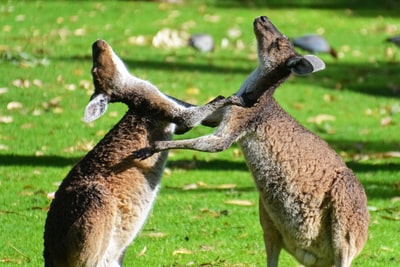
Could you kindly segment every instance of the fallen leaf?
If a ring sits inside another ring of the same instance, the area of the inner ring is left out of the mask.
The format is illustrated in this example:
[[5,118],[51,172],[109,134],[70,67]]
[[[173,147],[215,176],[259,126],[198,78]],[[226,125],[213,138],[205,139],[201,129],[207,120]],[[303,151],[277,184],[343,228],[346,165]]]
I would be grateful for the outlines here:
[[38,79],[35,79],[32,81],[33,85],[34,85],[40,88],[44,85],[43,84],[42,81]]
[[323,96],[323,100],[326,102],[332,102],[338,99],[336,97],[335,95],[328,94],[324,94]]
[[242,154],[240,149],[235,148],[234,150],[233,148],[233,157],[236,158],[242,157],[241,156]]
[[190,95],[198,95],[200,94],[200,90],[198,88],[193,87],[186,89],[186,90],[185,92]]
[[386,246],[381,246],[380,249],[386,251],[395,251],[391,248]]
[[237,27],[233,27],[229,29],[228,28],[227,34],[229,38],[234,39],[239,38],[242,34],[243,33],[241,29]]
[[8,91],[8,89],[6,88],[0,88],[0,95],[3,94],[7,93]]
[[79,28],[75,30],[74,33],[75,36],[84,36],[86,34],[86,30],[82,28]]
[[336,118],[334,116],[326,114],[320,114],[314,117],[311,117],[307,119],[307,122],[314,123],[318,125],[319,125],[326,121],[335,121]]
[[59,114],[63,113],[63,109],[60,107],[56,107],[53,109],[53,113],[55,114]]
[[216,23],[220,21],[221,17],[219,15],[215,15],[207,14],[205,15],[204,16],[204,20],[210,22]]
[[75,91],[76,89],[76,85],[74,84],[67,84],[66,86],[65,84],[65,89],[69,91]]
[[400,201],[400,197],[398,196],[399,197],[395,197],[391,198],[391,202],[399,202]]
[[55,192],[51,192],[47,194],[47,199],[51,200],[55,198]]
[[7,109],[10,110],[17,110],[22,108],[23,106],[21,102],[13,101],[7,104]]
[[9,148],[7,145],[1,144],[0,145],[0,150],[8,150]]
[[13,118],[10,116],[0,116],[0,123],[3,123],[8,124],[13,122]]
[[12,80],[12,85],[19,88],[29,88],[30,86],[30,81],[28,80],[22,79],[18,79],[13,81]]
[[381,126],[387,126],[391,124],[392,124],[392,118],[389,116],[382,118],[380,122]]
[[247,200],[228,200],[223,202],[226,204],[228,204],[242,206],[252,206],[255,204],[251,201]]
[[166,236],[168,234],[161,232],[151,232],[149,233],[141,233],[141,236],[144,236],[152,238],[161,238]]
[[132,36],[128,38],[128,42],[133,45],[141,46],[146,45],[152,42],[148,40],[150,39],[149,38],[142,35],[138,35],[140,36]]
[[382,153],[384,154],[384,157],[391,158],[400,158],[400,151],[391,151],[389,152]]
[[394,221],[400,221],[400,216],[395,216],[395,217],[383,215],[381,217],[384,219]]
[[139,257],[145,255],[146,251],[147,251],[147,247],[145,245],[144,248],[136,255]]
[[183,186],[182,189],[185,190],[193,190],[198,189],[198,185],[194,183],[190,184],[188,184]]
[[203,189],[232,189],[236,188],[236,184],[228,184],[210,185],[205,183],[200,181],[201,182],[189,184],[183,186],[182,189],[185,190],[194,190],[202,188]]
[[91,89],[92,82],[88,80],[80,80],[79,85],[79,87],[86,90]]
[[173,252],[173,255],[185,254],[190,255],[188,254],[192,254],[194,253],[190,250],[184,248],[180,248],[176,250]]

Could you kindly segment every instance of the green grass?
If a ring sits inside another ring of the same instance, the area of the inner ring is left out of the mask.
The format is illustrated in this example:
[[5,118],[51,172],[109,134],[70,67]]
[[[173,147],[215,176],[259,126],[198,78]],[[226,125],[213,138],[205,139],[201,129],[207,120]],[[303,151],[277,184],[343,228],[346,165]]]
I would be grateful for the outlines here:
[[[354,262],[353,266],[400,266],[400,201],[400,157],[390,151],[400,151],[400,99],[400,49],[383,41],[387,36],[400,34],[399,4],[394,1],[364,1],[362,7],[357,6],[358,1],[302,1],[269,1],[268,6],[259,1],[187,1],[183,4],[176,5],[154,2],[126,1],[107,2],[59,1],[4,1],[0,3],[0,175],[0,266],[42,266],[43,227],[49,203],[47,194],[54,191],[75,162],[113,126],[127,109],[121,105],[112,105],[103,118],[89,125],[82,122],[83,112],[93,88],[91,81],[91,45],[98,37],[107,40],[136,76],[152,81],[164,92],[193,103],[201,104],[218,95],[229,95],[236,90],[256,65],[252,21],[256,16],[267,15],[286,36],[296,36],[305,33],[322,33],[339,52],[340,58],[335,60],[326,55],[320,55],[327,64],[326,70],[308,77],[293,77],[276,92],[276,98],[286,110],[308,128],[329,142],[355,172],[365,187],[371,208],[371,222],[368,242],[362,253]],[[265,259],[261,228],[258,223],[257,195],[240,151],[235,144],[230,150],[216,154],[178,150],[171,153],[159,196],[152,212],[141,233],[129,248],[126,257],[126,266],[264,266]],[[200,54],[188,48],[166,49],[152,47],[150,39],[162,28],[211,33],[215,38],[218,46],[215,52],[209,55]],[[240,29],[241,36],[230,39],[230,45],[223,49],[219,45],[230,28]],[[290,255],[283,253],[280,259],[281,266],[299,266]],[[335,120],[316,124],[309,120],[323,114],[334,116]],[[210,129],[199,127],[183,137],[192,137],[208,133]],[[135,36],[145,36],[146,45],[136,45],[131,42]],[[249,206],[226,204],[230,200],[251,201]],[[187,184],[197,184],[197,189],[183,190]],[[223,184],[235,184],[236,188],[220,189]],[[19,102],[22,106],[13,108],[12,102]],[[239,40],[243,45],[242,49],[234,44]]]

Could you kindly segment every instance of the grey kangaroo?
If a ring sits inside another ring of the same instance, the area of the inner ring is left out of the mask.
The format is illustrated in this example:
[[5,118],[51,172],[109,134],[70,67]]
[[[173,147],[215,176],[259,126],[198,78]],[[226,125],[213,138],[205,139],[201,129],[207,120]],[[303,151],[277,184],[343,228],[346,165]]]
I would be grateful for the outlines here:
[[85,121],[91,121],[101,116],[106,110],[107,104],[113,102],[122,102],[129,106],[127,113],[83,159],[74,166],[63,181],[56,193],[47,215],[44,236],[44,258],[46,267],[111,267],[122,266],[125,249],[132,242],[144,223],[155,199],[168,153],[160,153],[142,161],[136,160],[130,156],[132,152],[157,140],[171,140],[175,128],[182,133],[201,122],[201,118],[228,104],[241,104],[241,99],[237,97],[225,99],[221,97],[202,107],[195,107],[162,94],[155,86],[148,82],[130,75],[123,63],[105,41],[99,40],[92,45],[93,61],[92,73],[95,91],[85,111]]
[[156,152],[174,148],[192,149],[201,151],[214,152],[225,150],[235,141],[239,143],[260,195],[259,202],[260,222],[263,229],[268,267],[276,267],[281,249],[285,249],[305,266],[324,267],[328,266],[345,267],[351,266],[352,261],[361,251],[366,242],[369,220],[366,195],[362,186],[353,173],[344,162],[327,143],[301,125],[280,107],[272,95],[276,88],[289,77],[290,73],[304,74],[324,68],[324,64],[315,57],[302,57],[297,54],[287,37],[283,36],[266,17],[259,17],[254,20],[254,30],[258,42],[259,64],[257,68],[248,78],[237,93],[250,107],[231,106],[225,108],[221,124],[213,134],[193,139],[172,141],[156,141],[148,147],[134,153],[135,157],[144,158]]

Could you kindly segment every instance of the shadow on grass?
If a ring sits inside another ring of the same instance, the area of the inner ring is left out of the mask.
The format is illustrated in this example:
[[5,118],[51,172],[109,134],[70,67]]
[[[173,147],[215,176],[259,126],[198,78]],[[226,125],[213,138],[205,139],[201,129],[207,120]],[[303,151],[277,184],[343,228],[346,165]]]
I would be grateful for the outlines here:
[[77,163],[82,157],[66,157],[53,155],[49,156],[22,155],[13,155],[7,154],[9,155],[0,155],[0,161],[2,166],[30,166],[35,167],[33,166],[62,167],[71,166]]
[[[239,171],[248,172],[248,169],[244,161],[214,160],[210,161],[198,160],[169,160],[167,166],[172,169],[177,169],[205,171],[221,171],[221,174],[226,171]],[[43,156],[39,157],[32,155],[0,155],[0,161],[2,166],[42,166],[63,167],[72,166],[80,160],[80,157]],[[393,182],[393,178],[388,181],[383,179],[379,180],[374,177],[372,181],[369,177],[367,181],[361,181],[364,185],[369,198],[388,199],[400,195],[400,180],[397,182]],[[359,162],[351,161],[346,164],[356,173],[380,172],[397,173],[400,168],[400,163],[382,163],[378,164],[369,162]],[[227,192],[227,189],[217,188],[199,188],[195,190],[184,190],[179,187],[167,187],[162,190],[190,193],[202,193],[210,191]],[[237,192],[244,192],[255,191],[256,189],[252,187],[238,187],[233,190]]]
[[398,8],[400,7],[400,2],[393,0],[384,0],[380,1],[370,0],[323,0],[319,1],[311,0],[301,0],[297,1],[289,0],[271,0],[267,1],[263,0],[226,0],[222,1],[215,1],[215,6],[222,8],[258,8],[262,7],[269,8],[298,8],[321,9],[349,9],[356,11],[356,15],[363,16],[369,16],[386,15],[399,16]]

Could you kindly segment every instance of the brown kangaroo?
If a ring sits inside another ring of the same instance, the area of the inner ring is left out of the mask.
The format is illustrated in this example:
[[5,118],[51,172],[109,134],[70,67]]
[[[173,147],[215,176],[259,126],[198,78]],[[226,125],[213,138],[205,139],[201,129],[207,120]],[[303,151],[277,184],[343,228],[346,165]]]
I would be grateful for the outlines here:
[[171,140],[175,127],[178,132],[183,132],[201,122],[201,118],[210,114],[225,105],[242,103],[239,97],[225,99],[221,97],[202,107],[195,107],[162,94],[155,86],[148,82],[130,75],[123,63],[106,42],[100,40],[93,43],[93,63],[92,74],[95,87],[95,91],[85,111],[85,121],[92,121],[105,113],[108,102],[122,102],[129,106],[127,113],[83,159],[75,165],[63,181],[56,193],[46,218],[44,237],[44,254],[45,266],[70,267],[114,267],[122,265],[125,249],[133,240],[143,225],[155,199],[163,169],[167,158],[167,153],[160,153],[140,162],[130,156],[132,152],[157,140]]
[[256,103],[250,107],[231,106],[224,109],[222,122],[213,134],[193,139],[172,141],[156,141],[148,147],[134,153],[135,157],[144,158],[156,152],[174,148],[192,149],[202,151],[215,152],[225,150],[235,141],[239,143],[260,195],[259,205],[261,226],[263,228],[268,267],[276,267],[281,249],[285,249],[305,266],[322,267],[330,266],[349,267],[354,257],[360,253],[366,241],[369,221],[366,195],[362,186],[353,173],[344,162],[326,142],[305,128],[281,108],[273,97],[273,93],[277,87],[289,77],[291,71],[300,74],[306,74],[313,71],[323,69],[324,64],[315,57],[302,57],[297,54],[289,40],[278,31],[266,17],[259,17],[254,20],[254,29],[258,43],[259,65],[244,83],[236,95],[241,96],[247,104]]

